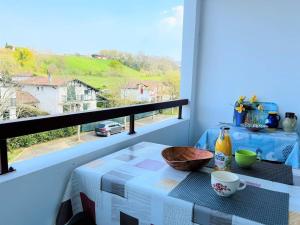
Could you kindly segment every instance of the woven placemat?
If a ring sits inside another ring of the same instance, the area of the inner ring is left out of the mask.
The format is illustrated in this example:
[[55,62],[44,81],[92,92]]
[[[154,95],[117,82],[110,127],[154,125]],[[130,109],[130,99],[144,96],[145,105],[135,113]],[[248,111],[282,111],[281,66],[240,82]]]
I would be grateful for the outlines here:
[[[293,177],[292,168],[289,166],[282,164],[270,163],[272,162],[259,161],[254,164],[249,168],[240,168],[236,163],[234,158],[233,156],[231,170],[232,172],[240,174],[254,177],[272,181],[285,184],[292,185],[293,185]],[[213,168],[214,164],[214,160],[213,159],[208,163],[207,167]]]
[[210,214],[209,216],[214,218],[214,220],[221,219],[224,221],[230,219],[232,214],[246,219],[258,222],[263,224],[282,225],[288,224],[289,202],[289,194],[267,190],[265,189],[252,186],[247,186],[244,190],[236,192],[235,194],[230,197],[221,197],[217,195],[211,187],[210,175],[202,172],[192,172],[177,186],[170,192],[169,196],[190,202],[195,203],[193,215],[193,222],[206,220],[204,215]]

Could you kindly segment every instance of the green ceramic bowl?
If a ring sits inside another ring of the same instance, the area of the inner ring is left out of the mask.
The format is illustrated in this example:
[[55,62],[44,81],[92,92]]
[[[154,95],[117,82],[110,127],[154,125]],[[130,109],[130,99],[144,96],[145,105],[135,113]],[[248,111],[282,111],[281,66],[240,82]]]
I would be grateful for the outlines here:
[[257,160],[257,156],[256,153],[248,150],[239,150],[235,152],[235,159],[238,166],[245,168],[249,167],[254,164]]

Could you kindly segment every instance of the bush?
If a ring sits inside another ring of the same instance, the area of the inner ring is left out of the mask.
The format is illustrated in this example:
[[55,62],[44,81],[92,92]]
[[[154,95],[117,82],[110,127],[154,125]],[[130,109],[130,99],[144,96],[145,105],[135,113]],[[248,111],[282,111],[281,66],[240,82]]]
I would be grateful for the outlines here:
[[18,114],[18,118],[25,118],[30,117],[41,116],[48,115],[48,113],[40,110],[40,109],[37,108],[29,105],[21,104],[23,105],[18,105],[17,108]]
[[28,147],[32,145],[45,142],[59,138],[71,136],[76,134],[77,132],[77,127],[67,127],[69,128],[64,128],[56,130],[44,132],[33,134],[12,138],[8,140],[8,145],[9,151],[20,148]]

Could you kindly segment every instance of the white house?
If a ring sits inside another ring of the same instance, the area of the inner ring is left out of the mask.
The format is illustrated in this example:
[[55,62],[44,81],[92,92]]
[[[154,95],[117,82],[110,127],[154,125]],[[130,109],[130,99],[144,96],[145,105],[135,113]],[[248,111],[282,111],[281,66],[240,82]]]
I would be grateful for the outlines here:
[[19,81],[22,91],[28,92],[38,100],[37,107],[42,110],[51,114],[58,114],[66,112],[75,112],[88,110],[92,110],[97,108],[96,97],[97,90],[89,85],[79,80],[73,79],[74,80],[60,78],[55,78],[50,76],[46,77],[31,77],[27,79]]
[[3,80],[1,76],[0,77],[0,120],[16,119],[16,90],[13,84],[10,82]]
[[121,99],[123,99],[140,102],[151,102],[152,100],[150,93],[150,91],[146,85],[142,83],[132,83],[125,86],[125,87],[121,89]]
[[144,81],[142,82],[130,83],[125,86],[121,89],[121,99],[126,99],[131,101],[142,102],[156,102],[161,101],[170,100],[170,96],[166,94],[165,93],[164,89],[166,89],[164,85],[158,82],[152,81]]

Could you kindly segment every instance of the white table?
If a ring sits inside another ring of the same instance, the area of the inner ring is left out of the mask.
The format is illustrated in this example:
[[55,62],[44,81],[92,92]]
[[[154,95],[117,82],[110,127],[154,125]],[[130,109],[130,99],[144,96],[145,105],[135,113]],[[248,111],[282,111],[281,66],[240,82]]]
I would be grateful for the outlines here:
[[[168,195],[172,189],[176,187],[181,181],[185,179],[189,172],[178,171],[170,167],[166,164],[161,156],[161,151],[168,146],[158,144],[143,142],[91,162],[79,167],[74,170],[67,187],[64,196],[58,217],[58,221],[57,225],[62,225],[67,223],[71,216],[84,211],[95,220],[97,225],[119,225],[128,224],[133,225],[137,224],[148,225],[189,225],[198,224],[193,222],[193,203],[170,197]],[[294,185],[292,186],[252,177],[240,175],[248,184],[275,191],[289,193],[290,197],[289,206],[289,224],[300,224],[300,187]],[[252,221],[233,215],[231,219],[231,224],[260,224]],[[299,170],[294,170],[295,179],[299,181]],[[201,170],[208,173],[212,170],[208,168],[204,168]]]

